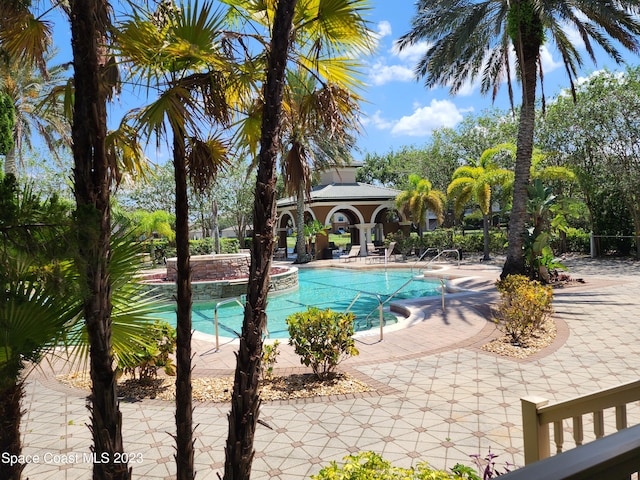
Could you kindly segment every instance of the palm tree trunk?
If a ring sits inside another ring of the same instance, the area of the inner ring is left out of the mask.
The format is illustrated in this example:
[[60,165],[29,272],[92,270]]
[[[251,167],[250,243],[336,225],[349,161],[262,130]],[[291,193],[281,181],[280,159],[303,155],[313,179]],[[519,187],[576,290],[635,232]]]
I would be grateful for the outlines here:
[[[21,406],[21,402],[24,392],[22,381],[18,381],[10,384],[5,384],[4,388],[0,389],[0,451],[5,455],[19,456],[21,453],[21,441],[20,426],[22,414]],[[8,480],[20,480],[22,471],[25,465],[17,462],[13,465],[9,462],[2,461],[0,464],[0,478]]]
[[262,354],[262,335],[267,322],[266,312],[269,278],[274,242],[274,228],[276,221],[276,161],[279,149],[284,79],[293,16],[297,0],[279,0],[275,16],[264,91],[265,100],[263,111],[260,152],[258,163],[253,216],[254,230],[252,254],[245,310],[236,367],[229,419],[229,431],[225,452],[224,480],[249,480],[254,456],[254,442],[255,430],[259,414],[260,398],[258,389]]
[[183,136],[179,132],[178,128],[174,128],[173,156],[176,190],[175,207],[176,211],[177,293],[176,302],[177,306],[176,371],[176,452],[177,480],[191,480],[195,477],[194,466],[191,371],[192,299],[189,242],[188,203],[187,185],[186,156]]
[[296,221],[297,223],[296,228],[297,232],[296,245],[297,257],[295,263],[304,263],[306,258],[306,244],[304,230],[304,195],[305,193],[304,188],[304,183],[302,183],[298,186],[298,190],[296,200],[297,204],[296,209]]
[[490,257],[489,240],[489,218],[490,218],[488,214],[483,214],[483,261],[487,261],[491,259]]
[[214,245],[215,253],[217,254],[221,253],[220,234],[219,228],[218,209],[218,204],[216,199],[213,199],[212,206],[212,232],[214,239]]
[[[69,4],[73,54],[75,95],[72,130],[74,165],[74,188],[77,206],[76,217],[78,232],[78,253],[79,269],[82,273],[84,314],[90,349],[90,372],[92,383],[89,408],[91,415],[91,429],[93,440],[93,451],[97,458],[114,458],[123,452],[122,431],[122,418],[118,402],[111,339],[111,288],[108,271],[110,252],[110,172],[105,152],[107,87],[103,84],[103,71],[105,60],[101,50],[106,42],[109,5],[105,0],[71,0]],[[131,472],[126,464],[111,461],[103,463],[97,462],[93,464],[93,479],[98,480],[129,480]]]
[[527,214],[526,208],[528,196],[527,188],[529,183],[535,126],[535,99],[537,79],[537,63],[541,42],[527,37],[516,50],[522,74],[522,103],[518,131],[512,210],[509,223],[508,245],[505,263],[501,274],[501,278],[514,274],[525,274],[524,243],[524,233]]
[[5,156],[5,160],[4,171],[5,175],[11,174],[17,177],[17,167],[16,156],[17,158],[16,152],[15,143],[13,147],[14,148],[10,148]]

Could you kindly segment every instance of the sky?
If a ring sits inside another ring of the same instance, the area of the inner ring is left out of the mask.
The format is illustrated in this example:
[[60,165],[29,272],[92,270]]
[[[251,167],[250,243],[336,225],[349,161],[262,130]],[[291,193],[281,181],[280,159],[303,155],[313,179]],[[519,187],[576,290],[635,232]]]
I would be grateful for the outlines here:
[[[415,77],[413,69],[428,46],[424,44],[415,45],[400,52],[395,47],[396,41],[410,30],[410,22],[416,11],[415,2],[411,0],[368,0],[371,8],[367,16],[371,29],[377,33],[378,48],[374,54],[364,59],[363,78],[365,85],[361,93],[364,100],[361,106],[363,131],[358,140],[357,151],[353,151],[355,160],[363,160],[367,153],[383,155],[391,151],[396,151],[405,146],[421,147],[430,141],[432,131],[441,127],[455,127],[468,115],[480,115],[487,109],[495,107],[505,110],[510,107],[506,85],[501,88],[494,104],[490,97],[480,96],[478,83],[470,83],[453,97],[446,87],[426,89],[422,80]],[[544,47],[542,52],[545,94],[549,100],[570,84],[557,52]],[[619,70],[623,68],[604,55],[599,55],[597,66],[592,63],[585,53],[585,65],[580,74],[586,77],[599,69]],[[70,52],[68,27],[57,28],[54,40],[60,51],[60,58],[69,60]],[[127,97],[112,107],[113,118],[136,100]],[[625,60],[634,65],[640,63],[639,58],[625,53]],[[514,83],[515,101],[519,105],[519,86]],[[582,43],[574,33],[572,39],[578,46]],[[162,158],[156,159],[162,164]]]
[[[469,84],[455,96],[451,96],[447,88],[426,89],[422,81],[415,78],[413,70],[422,54],[426,51],[427,45],[415,45],[401,52],[394,48],[395,42],[403,35],[409,32],[411,21],[416,11],[415,2],[411,0],[370,0],[372,7],[369,18],[372,28],[378,32],[379,42],[377,53],[367,60],[365,71],[366,88],[362,94],[366,101],[362,105],[364,132],[358,143],[362,159],[366,153],[385,154],[392,150],[396,151],[404,146],[421,146],[429,142],[432,131],[440,127],[454,127],[467,115],[481,115],[484,110],[494,107],[507,110],[509,106],[508,92],[505,84],[499,91],[494,104],[489,96],[480,96],[478,84]],[[543,46],[542,52],[545,96],[551,98],[570,85],[558,53]],[[584,70],[580,73],[585,77],[602,68],[613,70],[624,69],[602,54],[595,66],[585,53]],[[633,65],[640,63],[640,58],[625,54],[626,61]],[[519,104],[519,85],[514,84],[515,104]],[[575,33],[572,38],[577,45],[582,44]]]

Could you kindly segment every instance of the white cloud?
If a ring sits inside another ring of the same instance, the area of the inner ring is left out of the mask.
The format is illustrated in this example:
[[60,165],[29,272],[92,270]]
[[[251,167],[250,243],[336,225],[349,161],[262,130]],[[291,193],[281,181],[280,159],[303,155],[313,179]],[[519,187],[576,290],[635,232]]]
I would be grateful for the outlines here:
[[459,110],[455,104],[448,100],[437,100],[433,99],[429,106],[415,107],[414,113],[409,116],[405,116],[395,123],[391,129],[392,135],[423,136],[429,135],[435,129],[442,127],[453,127],[463,119],[462,113],[470,110]]
[[361,118],[361,122],[365,127],[371,125],[378,130],[388,130],[393,128],[393,122],[385,119],[381,117],[381,113],[378,109],[373,115]]
[[390,22],[386,21],[382,21],[378,23],[377,27],[377,31],[378,39],[380,39],[384,37],[389,36],[392,34],[392,30]]
[[429,48],[430,44],[426,42],[419,42],[415,44],[409,45],[404,48],[400,50],[397,42],[394,42],[391,52],[394,56],[400,59],[401,61],[409,63],[413,65],[417,64],[421,58],[422,58]]
[[548,46],[542,45],[540,52],[540,60],[541,58],[543,72],[546,74],[551,72],[563,66],[562,62],[558,62],[554,61],[552,54],[547,47]]
[[386,84],[394,81],[407,82],[415,79],[414,72],[410,67],[402,65],[387,65],[382,61],[377,61],[371,68],[368,75],[370,84],[378,86]]

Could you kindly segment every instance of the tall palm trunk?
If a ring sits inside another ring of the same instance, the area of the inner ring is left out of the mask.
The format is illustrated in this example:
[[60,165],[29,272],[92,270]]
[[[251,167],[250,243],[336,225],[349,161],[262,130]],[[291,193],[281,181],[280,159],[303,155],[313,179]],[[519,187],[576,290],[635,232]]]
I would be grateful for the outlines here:
[[298,186],[296,197],[297,206],[296,207],[296,228],[297,232],[296,243],[296,249],[297,255],[295,263],[304,263],[306,260],[306,242],[304,228],[304,203],[305,187],[302,181]]
[[266,312],[269,277],[274,241],[276,186],[276,161],[279,150],[280,132],[284,78],[294,11],[297,0],[280,0],[275,16],[264,91],[265,99],[262,122],[261,141],[256,183],[253,218],[254,232],[252,243],[252,254],[245,310],[236,367],[229,419],[229,432],[225,452],[224,480],[249,480],[254,454],[254,435],[259,414],[260,398],[258,389],[262,352],[262,336],[267,321]]
[[[516,43],[516,54],[521,68],[522,102],[518,131],[516,158],[514,177],[514,185],[512,209],[509,224],[508,245],[506,258],[501,275],[502,279],[513,274],[525,274],[524,243],[524,232],[526,217],[526,207],[528,196],[527,187],[529,183],[535,126],[535,96],[536,92],[538,60],[542,39],[537,33],[535,25],[530,25],[527,30],[529,34]],[[535,16],[531,23],[540,22]]]
[[5,175],[11,174],[17,177],[17,171],[16,150],[15,145],[7,151],[4,161],[5,161],[4,170]]
[[483,214],[483,261],[487,261],[491,259],[490,257],[489,238],[489,218],[490,218],[489,214]]
[[102,50],[106,42],[109,5],[105,0],[71,0],[69,4],[73,54],[75,95],[72,130],[74,165],[74,188],[77,206],[76,217],[78,232],[78,256],[83,283],[83,307],[90,348],[90,372],[92,383],[89,409],[91,414],[92,449],[97,458],[110,458],[109,462],[96,462],[93,466],[93,479],[118,480],[131,478],[127,464],[114,462],[117,453],[123,453],[122,430],[122,419],[116,391],[116,377],[113,367],[114,361],[111,342],[111,288],[108,269],[110,254],[110,180],[109,167],[105,152],[107,89],[103,81],[105,58]]
[[[22,381],[15,382],[6,382],[0,390],[0,451],[7,455],[17,456],[21,455],[21,442],[20,425],[22,413],[21,405],[21,401],[24,391]],[[4,461],[0,463],[0,478],[8,480],[19,480],[25,465],[21,463],[17,462],[13,464]]]
[[176,191],[175,205],[176,213],[177,287],[176,389],[176,448],[177,480],[192,480],[195,474],[194,469],[193,428],[192,418],[191,349],[192,321],[191,316],[192,302],[189,242],[188,203],[186,157],[184,139],[177,128],[174,128],[173,156]]

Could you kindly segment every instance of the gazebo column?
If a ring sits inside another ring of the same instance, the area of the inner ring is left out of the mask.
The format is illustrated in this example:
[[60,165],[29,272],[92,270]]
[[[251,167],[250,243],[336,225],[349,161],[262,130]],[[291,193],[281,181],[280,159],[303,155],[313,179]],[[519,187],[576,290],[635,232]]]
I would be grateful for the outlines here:
[[385,238],[384,231],[384,227],[382,223],[376,223],[374,229],[374,234],[376,241],[380,243],[384,242]]
[[357,224],[354,226],[358,229],[360,238],[360,256],[364,257],[368,256],[367,247],[367,243],[372,242],[371,233],[372,228],[377,224],[373,223],[363,223],[361,224]]

